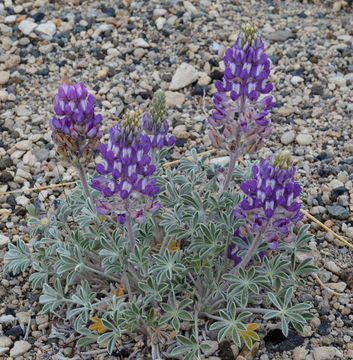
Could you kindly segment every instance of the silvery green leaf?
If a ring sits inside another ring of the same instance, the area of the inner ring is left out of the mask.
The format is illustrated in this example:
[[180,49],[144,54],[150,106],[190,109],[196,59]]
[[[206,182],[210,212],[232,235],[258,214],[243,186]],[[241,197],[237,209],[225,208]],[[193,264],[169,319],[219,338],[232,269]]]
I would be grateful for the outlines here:
[[4,260],[8,261],[5,266],[5,269],[12,272],[16,275],[20,272],[24,272],[31,264],[32,260],[32,256],[27,246],[23,240],[19,239],[16,245],[14,244],[8,244],[8,249],[9,249],[5,255]]
[[288,324],[284,316],[282,316],[281,321],[281,329],[284,336],[287,337],[288,335]]

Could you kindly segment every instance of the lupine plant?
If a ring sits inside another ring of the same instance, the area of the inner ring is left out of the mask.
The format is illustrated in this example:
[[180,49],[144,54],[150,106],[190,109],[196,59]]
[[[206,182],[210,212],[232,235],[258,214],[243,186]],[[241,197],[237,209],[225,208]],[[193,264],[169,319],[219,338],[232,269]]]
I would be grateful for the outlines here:
[[[42,312],[51,312],[66,321],[81,335],[77,345],[85,346],[91,343],[105,344],[109,353],[119,350],[121,336],[145,335],[151,359],[200,359],[209,347],[199,333],[218,330],[218,342],[226,338],[240,346],[251,348],[260,339],[255,330],[262,321],[273,319],[286,337],[290,328],[301,332],[306,321],[312,317],[309,303],[298,304],[293,295],[297,286],[303,283],[303,276],[316,270],[310,257],[299,264],[296,255],[298,251],[311,251],[307,244],[311,237],[307,226],[295,226],[302,216],[298,199],[302,187],[294,180],[295,170],[288,153],[282,152],[253,163],[246,160],[244,166],[236,164],[238,157],[259,149],[270,132],[268,115],[275,102],[267,94],[274,86],[267,80],[270,74],[270,63],[264,50],[264,45],[254,26],[245,26],[234,46],[226,50],[224,82],[215,83],[218,91],[214,96],[215,110],[209,118],[211,143],[229,153],[230,161],[224,182],[219,174],[224,170],[210,163],[207,155],[199,157],[193,148],[190,158],[183,158],[176,168],[165,166],[166,153],[175,140],[169,133],[163,92],[156,92],[148,111],[140,118],[137,112],[128,112],[111,127],[109,142],[97,144],[102,132],[97,128],[103,117],[94,114],[94,98],[81,83],[60,87],[55,99],[55,116],[50,122],[53,140],[57,145],[58,152],[80,169],[82,176],[77,188],[58,201],[44,222],[41,213],[42,205],[37,202],[30,209],[31,240],[28,245],[22,240],[10,245],[5,258],[7,269],[15,274],[31,268],[30,279],[34,288],[41,288]],[[95,174],[85,174],[81,165],[89,160],[88,154],[99,154]]]

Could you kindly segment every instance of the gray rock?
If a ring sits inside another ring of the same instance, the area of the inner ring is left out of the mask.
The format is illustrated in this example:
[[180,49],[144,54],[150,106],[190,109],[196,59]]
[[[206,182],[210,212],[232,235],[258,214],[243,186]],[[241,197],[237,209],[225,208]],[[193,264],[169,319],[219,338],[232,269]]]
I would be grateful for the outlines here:
[[12,28],[4,24],[1,24],[0,22],[0,33],[6,36],[8,36],[12,35]]
[[347,286],[347,284],[345,282],[341,281],[340,282],[328,283],[326,284],[327,286],[328,287],[334,291],[341,293],[343,293],[345,290]]
[[[5,247],[10,243],[10,239],[7,236],[0,234],[0,249]],[[0,346],[1,348],[1,343]]]
[[138,39],[134,39],[133,44],[136,48],[148,48],[151,46],[142,38],[136,38]]
[[305,360],[306,356],[308,352],[308,350],[303,346],[299,347],[296,347],[293,351],[293,360]]
[[191,65],[186,63],[182,63],[178,68],[173,76],[169,89],[170,90],[178,90],[183,88],[193,83],[198,80],[198,71]]
[[24,354],[29,350],[31,349],[32,345],[26,341],[22,340],[20,341],[16,341],[13,348],[10,351],[10,356],[16,357]]
[[6,183],[4,184],[8,183],[8,182],[13,180],[13,176],[10,172],[6,171],[4,171],[0,173],[0,183]]
[[23,20],[19,25],[19,29],[24,35],[28,35],[32,32],[34,31],[34,30],[37,26],[38,25],[34,22],[26,19],[27,20]]
[[284,133],[283,134],[281,137],[281,143],[285,145],[287,145],[293,142],[295,138],[295,132],[293,131],[289,131]]
[[3,324],[11,323],[16,321],[16,318],[14,316],[10,315],[2,315],[0,318],[0,323]]
[[166,98],[166,105],[169,106],[176,106],[181,105],[183,104],[185,100],[185,96],[182,94],[177,92],[167,91],[165,92]]
[[335,358],[336,356],[340,358],[344,357],[343,356],[341,352],[339,350],[332,346],[321,346],[323,347],[318,347],[313,350],[313,356],[314,360],[331,360]]
[[178,125],[174,128],[173,133],[177,138],[181,138],[188,139],[189,135],[189,133],[188,133],[185,125]]
[[328,261],[324,263],[324,267],[328,270],[337,275],[339,275],[341,272],[340,266],[339,268],[334,261]]
[[158,17],[160,18],[156,19],[155,23],[158,30],[162,30],[164,25],[165,25],[166,21],[166,19],[162,17]]
[[[353,141],[349,141],[345,143],[344,143],[343,147],[345,151],[350,152],[348,153],[353,153]],[[1,74],[0,77],[1,79]],[[1,80],[0,83],[1,85]]]
[[49,54],[53,49],[53,44],[49,44],[45,45],[39,47],[39,52],[43,54]]
[[56,27],[55,23],[50,20],[45,23],[39,25],[35,30],[36,33],[42,38],[50,41],[55,34],[56,32]]
[[198,12],[198,11],[193,4],[189,1],[183,1],[183,4],[186,11],[192,14],[197,14]]
[[29,204],[30,200],[30,198],[29,200],[26,196],[22,195],[21,195],[16,197],[16,202],[17,204],[22,206],[25,207]]
[[6,347],[8,348],[12,346],[13,342],[9,337],[5,336],[0,336],[0,348],[6,348]]
[[291,31],[285,30],[281,30],[272,32],[266,33],[264,33],[264,37],[268,40],[275,41],[285,41],[290,38],[294,38],[295,37],[293,33]]
[[296,138],[296,142],[300,145],[302,145],[304,146],[312,144],[313,140],[313,136],[311,134],[301,133],[299,134],[298,134]]
[[5,347],[7,348],[0,348],[0,356],[5,354],[5,353],[9,351],[9,348]]
[[326,206],[329,213],[332,217],[337,219],[342,220],[348,219],[350,215],[348,211],[342,206],[338,205],[332,205],[334,206],[327,205],[329,206]]
[[16,112],[17,116],[29,116],[33,113],[32,112],[28,107],[29,106],[24,105],[20,105],[16,107]]
[[291,81],[292,84],[296,86],[297,85],[303,82],[305,80],[302,77],[298,76],[293,76],[290,81]]
[[10,75],[10,72],[8,71],[0,71],[0,85],[3,85],[7,83],[9,79]]
[[48,160],[49,156],[49,151],[47,149],[43,148],[36,151],[34,151],[34,155],[37,159],[40,162]]
[[[26,151],[30,150],[32,147],[32,142],[28,140],[24,140],[17,142],[15,145],[16,149]],[[30,112],[26,109],[22,112],[24,113],[28,113]],[[25,115],[21,115],[17,114],[20,116],[24,116]]]
[[20,324],[28,324],[31,318],[31,312],[18,312],[17,311],[16,316]]

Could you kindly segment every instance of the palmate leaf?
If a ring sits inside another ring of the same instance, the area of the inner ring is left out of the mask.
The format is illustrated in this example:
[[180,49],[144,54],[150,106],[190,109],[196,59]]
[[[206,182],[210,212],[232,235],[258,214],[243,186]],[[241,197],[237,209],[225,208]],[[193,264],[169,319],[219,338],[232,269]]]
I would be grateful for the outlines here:
[[161,323],[165,323],[170,321],[174,329],[175,330],[179,331],[180,327],[180,320],[185,321],[192,321],[193,317],[186,309],[193,301],[190,299],[185,299],[178,303],[177,304],[174,292],[169,295],[168,301],[169,300],[167,304],[165,303],[160,304],[161,307],[166,314],[161,317]]
[[44,284],[42,294],[39,299],[39,302],[44,305],[41,311],[41,313],[45,313],[49,311],[53,311],[54,310],[64,302],[66,301],[61,284],[60,280],[58,279],[57,278],[54,284],[54,288],[50,287],[48,284]]
[[269,293],[268,297],[278,310],[270,310],[264,315],[264,319],[267,320],[278,316],[281,320],[281,329],[285,337],[288,335],[288,324],[291,323],[296,329],[300,330],[305,322],[313,316],[305,310],[309,310],[312,306],[308,303],[304,303],[291,306],[291,299],[294,293],[294,287],[289,287],[286,291],[284,297],[280,298],[276,297],[274,293]]
[[171,355],[174,356],[185,354],[186,354],[183,360],[191,360],[200,359],[201,354],[201,350],[206,351],[210,349],[210,345],[206,344],[199,344],[195,336],[191,334],[190,338],[180,335],[178,335],[177,338],[178,342],[182,345],[180,345],[176,347],[171,351]]
[[4,261],[8,261],[5,266],[6,271],[11,271],[15,275],[19,273],[19,272],[23,272],[31,265],[32,261],[32,256],[25,242],[21,238],[16,245],[10,243],[8,246],[9,251],[5,254]]
[[240,334],[239,336],[239,331],[246,331],[247,329],[245,325],[241,322],[251,315],[251,312],[247,311],[242,312],[237,317],[236,311],[236,307],[235,302],[231,301],[233,302],[228,303],[226,311],[220,309],[220,316],[222,320],[217,321],[210,326],[210,330],[219,330],[217,339],[220,343],[230,331],[231,332],[232,338],[235,344],[239,346],[241,345]]

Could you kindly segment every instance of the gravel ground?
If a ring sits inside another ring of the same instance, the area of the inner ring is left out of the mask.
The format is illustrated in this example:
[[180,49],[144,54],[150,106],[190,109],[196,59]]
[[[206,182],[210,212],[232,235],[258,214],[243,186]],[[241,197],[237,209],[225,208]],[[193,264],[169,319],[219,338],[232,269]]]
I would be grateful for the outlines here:
[[[353,239],[353,61],[352,1],[320,2],[306,4],[299,1],[244,1],[216,0],[182,1],[172,0],[154,1],[39,0],[27,1],[4,0],[0,5],[0,193],[27,187],[38,187],[76,179],[75,171],[57,162],[51,141],[48,121],[52,115],[52,98],[58,86],[65,81],[84,81],[97,100],[97,107],[103,115],[105,130],[115,122],[118,115],[128,108],[146,109],[154,91],[161,88],[167,92],[170,122],[177,141],[169,159],[178,159],[194,147],[200,152],[211,148],[206,134],[207,124],[206,118],[212,107],[213,81],[221,77],[223,69],[222,59],[225,48],[232,45],[242,25],[252,20],[258,27],[272,62],[272,79],[277,106],[272,112],[273,134],[259,154],[261,158],[284,148],[292,151],[298,171],[297,178],[304,188],[303,207],[332,230],[349,240]],[[353,319],[351,298],[330,293],[309,276],[306,284],[298,293],[298,300],[313,302],[316,318],[307,325],[298,342],[303,344],[288,352],[285,344],[275,352],[268,350],[263,340],[253,353],[246,353],[216,342],[212,359],[291,359],[300,360],[353,359]],[[72,344],[65,344],[68,334],[61,335],[51,327],[55,318],[39,314],[38,292],[31,289],[27,275],[13,276],[3,271],[0,265],[0,359],[62,359],[78,353]],[[311,243],[322,281],[338,293],[351,293],[353,285],[352,249],[312,222],[315,239]],[[0,256],[1,260],[9,242],[15,242],[21,237],[28,239],[25,206],[38,196],[38,191],[0,195]],[[50,201],[60,196],[62,188],[41,190],[40,199]],[[88,353],[81,358],[99,359],[101,355]],[[23,332],[30,320],[31,324],[26,341]],[[259,329],[263,339],[271,325]],[[61,348],[61,357],[49,355]],[[126,353],[110,357],[123,360]]]

